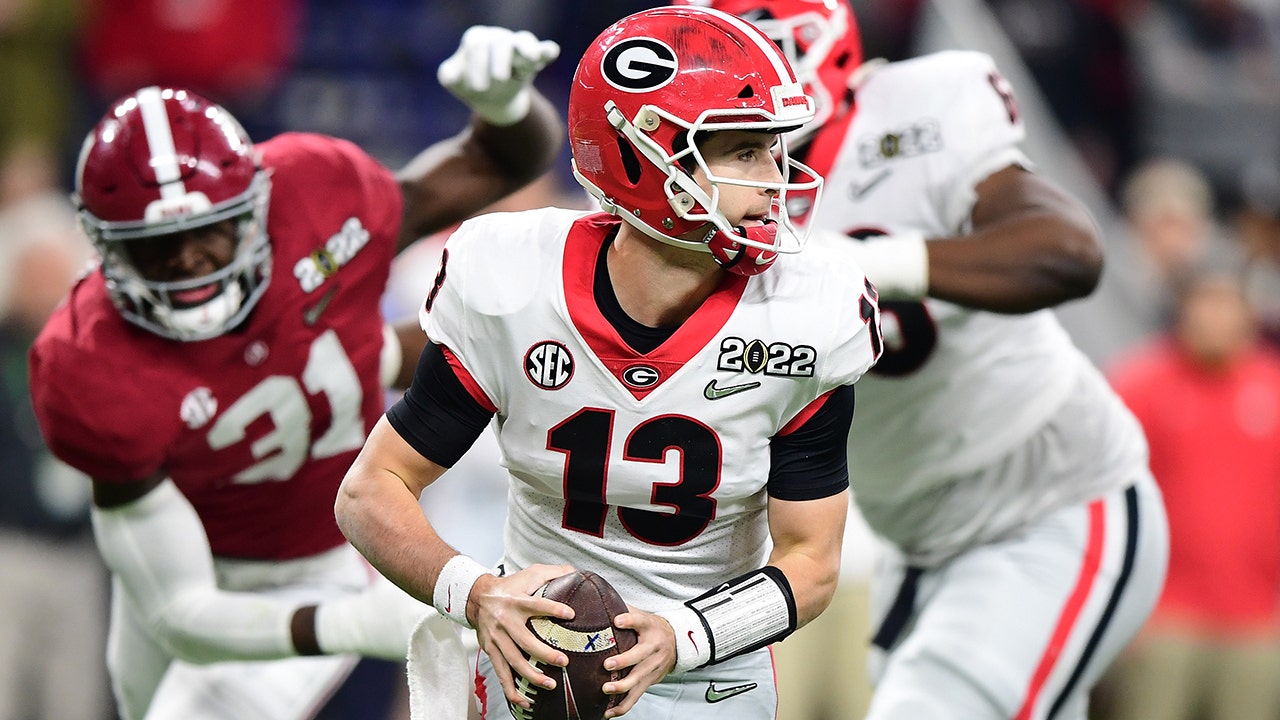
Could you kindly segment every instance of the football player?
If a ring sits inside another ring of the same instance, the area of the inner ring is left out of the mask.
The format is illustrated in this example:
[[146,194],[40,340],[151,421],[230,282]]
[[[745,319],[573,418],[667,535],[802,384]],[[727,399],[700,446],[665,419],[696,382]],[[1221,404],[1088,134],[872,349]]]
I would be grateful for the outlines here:
[[530,85],[536,72],[559,53],[556,44],[500,28],[472,28],[438,73],[445,86],[474,110],[473,121],[462,132],[427,149],[396,175],[346,140],[292,132],[255,145],[226,110],[182,88],[147,87],[117,101],[86,139],[77,166],[75,199],[85,228],[101,256],[100,265],[76,284],[31,350],[31,388],[40,426],[53,453],[93,477],[95,538],[114,580],[108,663],[123,718],[302,718],[315,713],[361,655],[403,661],[414,625],[431,609],[374,574],[338,530],[331,511],[339,482],[383,408],[383,384],[414,363],[425,338],[400,344],[380,319],[379,304],[394,253],[426,233],[442,229],[544,173],[562,145],[563,120]]
[[[565,666],[568,655],[537,640],[525,625],[530,616],[571,617],[568,606],[532,595],[542,584],[574,568],[594,571],[613,584],[632,609],[614,621],[639,633],[639,643],[604,666],[631,672],[601,688],[621,701],[606,715],[646,718],[773,718],[777,700],[768,646],[815,617],[829,601],[838,574],[840,538],[848,503],[845,439],[853,411],[853,385],[881,351],[876,296],[860,273],[829,273],[831,267],[856,267],[847,245],[807,247],[784,210],[787,193],[819,189],[822,180],[788,157],[782,134],[812,119],[814,107],[776,46],[750,24],[717,10],[663,7],[634,14],[611,26],[592,43],[578,64],[569,100],[568,123],[575,175],[605,212],[550,208],[469,220],[450,238],[420,316],[430,340],[406,396],[378,423],[340,488],[336,512],[346,535],[387,577],[461,624],[475,627],[483,650],[475,683],[484,718],[530,717],[531,698],[552,682],[538,667]],[[497,573],[452,549],[433,531],[418,498],[492,422],[511,478],[504,557]]]
[[1148,617],[1162,585],[1167,559],[1167,527],[1160,495],[1148,471],[1145,441],[1140,428],[1087,358],[1075,348],[1049,308],[1092,292],[1104,261],[1096,227],[1080,203],[1037,174],[1018,146],[1025,132],[1013,92],[987,55],[953,50],[895,63],[863,62],[854,16],[847,0],[677,0],[717,8],[751,19],[783,48],[819,105],[818,121],[797,131],[795,152],[827,179],[827,192],[819,202],[793,194],[792,218],[849,246],[882,296],[886,352],[859,390],[859,413],[849,438],[852,492],[868,523],[895,548],[876,589],[883,592],[873,644],[887,652],[867,717],[872,720],[1084,718],[1089,688]]

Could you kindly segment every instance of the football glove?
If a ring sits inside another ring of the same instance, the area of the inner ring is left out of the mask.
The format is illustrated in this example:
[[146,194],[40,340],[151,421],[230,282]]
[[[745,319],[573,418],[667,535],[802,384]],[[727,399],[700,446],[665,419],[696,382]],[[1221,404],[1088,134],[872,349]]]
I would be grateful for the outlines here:
[[514,31],[500,27],[478,25],[468,28],[463,34],[459,48],[438,67],[437,76],[441,85],[470,108],[475,114],[492,125],[512,125],[527,116],[531,101],[531,86],[537,73],[559,55],[559,45],[553,41],[539,39],[529,31]]
[[411,634],[424,616],[435,611],[429,606],[412,597],[379,574],[374,583],[358,593],[321,602],[317,608],[315,618],[316,640],[324,654],[357,654],[367,657],[399,661],[406,660]]

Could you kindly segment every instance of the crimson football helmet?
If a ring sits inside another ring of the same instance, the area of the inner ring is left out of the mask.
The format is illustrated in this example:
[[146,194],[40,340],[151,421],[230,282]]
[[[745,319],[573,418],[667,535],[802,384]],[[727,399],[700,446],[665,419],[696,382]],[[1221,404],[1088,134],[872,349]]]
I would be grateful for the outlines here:
[[[111,299],[126,320],[164,337],[187,342],[215,337],[240,324],[265,292],[270,277],[271,251],[266,228],[270,183],[243,128],[228,111],[189,91],[152,86],[118,100],[86,138],[77,164],[75,199],[83,227],[102,258],[101,267]],[[131,253],[131,243],[190,230],[228,219],[234,220],[237,246],[232,262],[204,277],[172,281],[149,280],[140,273]],[[201,298],[197,303],[183,303],[182,296]]]
[[[617,214],[646,235],[673,245],[710,252],[725,269],[748,276],[765,270],[780,252],[799,252],[806,236],[794,227],[784,208],[788,191],[821,190],[821,177],[787,155],[785,139],[779,137],[781,182],[759,182],[719,176],[711,172],[696,143],[698,133],[723,130],[751,130],[782,134],[814,119],[814,101],[804,92],[777,46],[756,27],[728,13],[695,7],[660,7],[632,14],[605,30],[584,53],[573,79],[567,116],[575,177],[606,210]],[[760,226],[734,228],[718,207],[722,184],[776,190],[770,219]],[[712,188],[710,194],[699,187],[691,175],[700,167]],[[711,224],[706,236],[695,242],[679,237]],[[791,182],[792,169],[805,177]]]
[[861,40],[853,11],[848,0],[673,0],[673,5],[711,7],[746,19],[761,29],[782,49],[806,91],[814,97],[817,105],[816,120],[792,132],[789,137],[794,146],[804,142],[849,101],[851,77],[863,62]]

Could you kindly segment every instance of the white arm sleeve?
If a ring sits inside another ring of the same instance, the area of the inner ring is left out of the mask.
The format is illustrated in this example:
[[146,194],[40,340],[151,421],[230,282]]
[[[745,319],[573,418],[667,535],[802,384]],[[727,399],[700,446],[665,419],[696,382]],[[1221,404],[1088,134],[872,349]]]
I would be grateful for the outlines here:
[[97,545],[106,564],[121,582],[156,641],[178,659],[199,664],[229,660],[261,660],[295,656],[289,625],[297,604],[248,593],[227,592],[217,589],[210,545],[196,511],[169,479],[138,500],[112,509],[93,508],[91,518]]

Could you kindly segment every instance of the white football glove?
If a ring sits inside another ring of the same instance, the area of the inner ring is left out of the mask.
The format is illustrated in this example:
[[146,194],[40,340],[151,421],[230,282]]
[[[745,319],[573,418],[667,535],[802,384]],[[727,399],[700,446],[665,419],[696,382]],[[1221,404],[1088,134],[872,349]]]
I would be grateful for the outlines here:
[[367,657],[404,662],[408,653],[410,637],[424,616],[435,611],[432,607],[417,600],[379,574],[373,585],[358,593],[320,603],[317,608],[315,618],[316,640],[324,654],[356,654]]
[[501,27],[476,25],[469,28],[463,34],[459,48],[438,67],[437,75],[439,83],[470,108],[477,115],[492,125],[512,125],[527,116],[531,101],[531,85],[536,74],[559,55],[559,45],[552,40],[540,40],[529,31],[514,31]]

